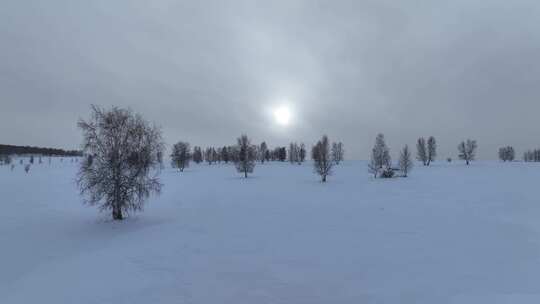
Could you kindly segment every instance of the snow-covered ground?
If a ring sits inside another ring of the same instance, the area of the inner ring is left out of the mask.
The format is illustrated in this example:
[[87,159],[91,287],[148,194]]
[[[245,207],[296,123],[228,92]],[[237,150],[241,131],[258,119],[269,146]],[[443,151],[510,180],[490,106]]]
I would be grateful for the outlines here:
[[449,163],[437,162],[430,169],[417,166],[408,179],[371,180],[364,162],[346,162],[337,168],[327,184],[321,184],[309,165],[296,166],[285,163],[258,165],[253,176],[245,180],[229,165],[194,165],[182,174],[167,168],[162,175],[164,186],[162,196],[150,198],[144,213],[137,214],[122,222],[111,222],[109,214],[99,214],[96,208],[82,205],[74,184],[77,163],[55,161],[52,165],[34,165],[26,175],[19,164],[13,173],[7,166],[0,167],[0,303],[235,303],[431,303],[540,303],[540,165],[531,163],[476,162],[468,168],[460,162]]

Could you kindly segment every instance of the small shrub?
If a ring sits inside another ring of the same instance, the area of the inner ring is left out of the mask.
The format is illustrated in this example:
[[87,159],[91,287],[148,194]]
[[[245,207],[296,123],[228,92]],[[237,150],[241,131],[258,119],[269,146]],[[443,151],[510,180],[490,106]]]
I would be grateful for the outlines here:
[[395,173],[393,169],[390,167],[386,167],[381,169],[380,177],[383,178],[390,178],[394,177]]

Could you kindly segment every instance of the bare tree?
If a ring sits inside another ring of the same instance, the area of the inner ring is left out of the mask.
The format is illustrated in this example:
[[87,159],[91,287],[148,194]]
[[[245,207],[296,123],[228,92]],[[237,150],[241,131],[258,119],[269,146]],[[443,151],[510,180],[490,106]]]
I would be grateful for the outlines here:
[[298,158],[299,163],[303,163],[305,161],[306,155],[306,149],[304,143],[301,143],[299,149],[299,160]]
[[333,144],[332,142],[332,147],[331,151],[332,159],[338,166],[340,162],[343,161],[344,155],[344,150],[342,141],[337,143],[335,141]]
[[370,162],[368,165],[368,171],[373,174],[376,179],[378,173],[386,170],[390,170],[391,163],[391,159],[389,149],[386,144],[384,136],[381,132],[376,138],[374,147],[372,151]]
[[230,160],[229,150],[227,146],[225,146],[220,149],[220,158],[222,162],[228,163]]
[[5,164],[3,165],[7,165],[11,164],[12,160],[10,155],[6,154],[4,155],[0,155],[0,165]]
[[314,168],[316,173],[321,176],[322,182],[326,182],[328,176],[332,174],[332,170],[334,163],[331,158],[330,144],[327,136],[325,135],[318,141],[312,149],[312,158],[314,162]]
[[265,162],[268,150],[268,148],[266,142],[262,142],[259,149],[259,160],[263,163]]
[[248,173],[252,173],[254,169],[255,165],[256,157],[256,147],[251,145],[251,143],[247,135],[241,135],[237,140],[236,152],[237,156],[235,159],[235,165],[238,172],[244,173],[244,177],[246,178],[248,177]]
[[477,143],[476,140],[473,140],[467,139],[466,142],[461,142],[458,146],[459,155],[458,155],[460,159],[465,160],[467,165],[469,165],[471,160],[472,162],[475,158],[476,151],[477,147]]
[[417,144],[417,160],[418,160],[424,163],[423,164],[425,167],[427,165],[428,157],[426,143],[425,139],[422,137],[418,139]]
[[296,163],[298,163],[299,155],[299,148],[297,144],[297,143],[290,142],[288,155],[289,161],[291,164]]
[[[163,160],[163,153],[162,151],[158,151],[157,154],[157,162],[158,160],[160,170],[163,170],[165,168]],[[78,163],[78,158],[77,161]]]
[[432,136],[431,135],[428,139],[427,144],[427,166],[429,166],[432,161],[434,161],[437,154],[436,152],[437,146],[435,138]]
[[191,158],[191,151],[189,143],[185,142],[178,142],[173,146],[173,150],[171,156],[170,155],[173,169],[174,168],[178,168],[182,173],[186,167],[189,167],[189,163]]
[[209,148],[206,148],[204,153],[204,157],[207,163],[210,165],[215,161],[214,157],[213,148],[211,147],[207,147]]
[[404,177],[407,177],[413,166],[413,163],[411,154],[407,145],[406,144],[400,153],[399,164],[400,169],[402,172]]
[[513,147],[509,146],[505,147],[503,147],[499,149],[499,157],[502,161],[506,162],[507,161],[513,161],[515,158],[515,152]]
[[84,139],[82,147],[85,155],[93,155],[91,162],[82,162],[77,178],[77,183],[81,192],[85,196],[85,202],[91,205],[99,205],[99,210],[112,210],[112,216],[114,220],[123,220],[123,212],[138,211],[142,210],[145,200],[153,193],[159,193],[162,186],[158,177],[160,170],[158,155],[164,148],[160,129],[144,120],[141,115],[135,114],[130,110],[114,107],[108,110],[93,105],[90,120],[80,120],[78,124],[83,133]]
[[193,154],[192,157],[193,161],[197,164],[201,163],[203,160],[203,156],[201,147],[197,146],[195,146],[193,150]]
[[525,152],[524,154],[524,158],[523,158],[525,162],[539,162],[540,160],[540,149],[533,149],[535,150],[530,150]]
[[219,154],[218,153],[215,148],[212,148],[212,158],[214,161],[215,162],[219,162],[220,160]]

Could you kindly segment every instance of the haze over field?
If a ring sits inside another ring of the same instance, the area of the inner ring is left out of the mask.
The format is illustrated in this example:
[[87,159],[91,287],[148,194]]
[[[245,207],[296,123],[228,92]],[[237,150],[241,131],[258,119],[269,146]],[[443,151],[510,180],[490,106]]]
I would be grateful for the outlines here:
[[[530,0],[506,1],[497,0],[419,1],[152,1],[29,1],[7,0],[0,3],[0,130],[0,143],[76,149],[81,141],[76,125],[77,119],[88,115],[90,103],[130,107],[163,126],[165,139],[170,145],[181,138],[199,146],[231,144],[239,133],[248,132],[254,142],[266,141],[272,145],[285,145],[292,140],[312,143],[324,133],[345,143],[349,159],[367,159],[376,134],[384,132],[394,155],[406,143],[411,144],[420,136],[434,135],[438,139],[440,156],[456,156],[456,145],[469,136],[479,141],[478,158],[496,159],[499,146],[513,145],[520,151],[537,147],[530,133],[537,127],[540,68],[540,2]],[[284,125],[272,115],[284,105],[290,110],[290,122]]]

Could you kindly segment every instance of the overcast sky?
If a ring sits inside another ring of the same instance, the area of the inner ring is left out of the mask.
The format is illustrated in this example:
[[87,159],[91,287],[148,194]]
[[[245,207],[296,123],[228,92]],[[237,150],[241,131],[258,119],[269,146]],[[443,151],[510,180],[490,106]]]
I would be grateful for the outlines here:
[[[439,157],[455,156],[458,142],[469,137],[478,140],[480,158],[494,159],[499,145],[514,145],[520,155],[524,149],[540,147],[539,121],[540,107],[540,1],[491,1],[481,0],[425,1],[363,0],[347,1],[126,1],[60,1],[2,0],[0,7],[0,143],[79,148],[82,133],[75,127],[78,119],[88,117],[90,104],[129,107],[162,126],[167,144],[183,139],[196,146],[234,144],[236,136],[246,132],[256,144],[265,139],[271,146],[284,145],[291,141],[305,142],[309,146],[322,134],[344,142],[348,158],[367,159],[377,132],[383,132],[393,153],[406,144],[413,146],[417,137],[433,135],[439,140]],[[293,113],[290,126],[278,126],[270,114],[278,105],[288,105]]]

